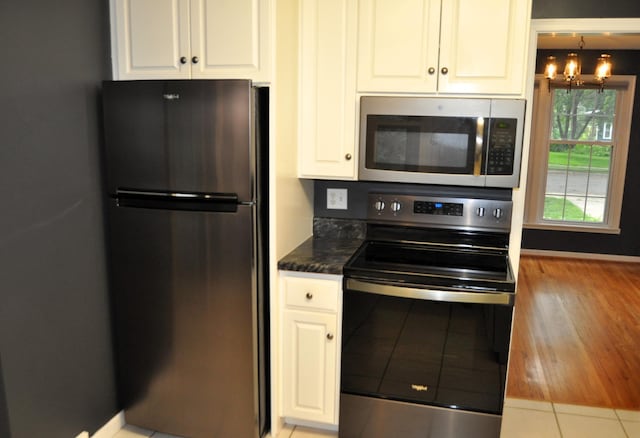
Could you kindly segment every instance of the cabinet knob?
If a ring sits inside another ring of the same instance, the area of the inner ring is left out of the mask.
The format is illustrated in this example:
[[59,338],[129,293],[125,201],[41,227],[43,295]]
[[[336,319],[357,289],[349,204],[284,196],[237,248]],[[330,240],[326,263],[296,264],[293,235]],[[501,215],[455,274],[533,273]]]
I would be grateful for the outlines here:
[[328,333],[326,336],[328,340],[333,340],[334,336],[332,333]]
[[448,74],[448,69],[447,67],[443,67],[441,70],[441,73],[444,75]]
[[306,298],[309,300],[311,300],[313,298],[313,294],[311,292],[307,292],[306,294]]
[[345,156],[345,159],[348,161],[352,159],[352,155],[349,153],[348,152]]
[[192,58],[192,62],[193,64],[197,64],[199,62],[199,58],[197,56],[193,56]]
[[180,63],[182,64],[186,64],[187,62],[187,58],[183,56],[183,57],[180,58]]
[[433,75],[435,73],[436,69],[433,67],[429,67],[428,72],[429,75]]

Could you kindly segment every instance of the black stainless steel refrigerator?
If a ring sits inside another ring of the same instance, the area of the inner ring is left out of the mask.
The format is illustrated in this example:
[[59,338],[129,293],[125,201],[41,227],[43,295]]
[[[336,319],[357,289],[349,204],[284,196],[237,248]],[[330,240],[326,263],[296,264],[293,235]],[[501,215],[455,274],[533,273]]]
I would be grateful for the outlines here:
[[266,164],[259,139],[265,125],[258,109],[265,106],[266,91],[253,88],[248,80],[195,80],[191,81],[110,81],[103,84],[106,183],[108,194],[108,241],[119,398],[128,424],[166,433],[193,438],[233,437],[238,438],[262,436],[266,426],[266,348],[265,263],[266,177],[261,171]]

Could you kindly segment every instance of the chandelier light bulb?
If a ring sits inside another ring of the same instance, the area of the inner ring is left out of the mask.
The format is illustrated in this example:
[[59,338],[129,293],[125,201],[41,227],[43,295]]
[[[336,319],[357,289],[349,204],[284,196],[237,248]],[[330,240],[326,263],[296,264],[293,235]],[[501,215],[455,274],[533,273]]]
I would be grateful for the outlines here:
[[595,76],[597,80],[602,81],[610,77],[612,73],[611,56],[607,54],[602,54],[598,59],[596,67]]
[[564,73],[565,80],[570,81],[575,81],[579,79],[581,73],[580,62],[577,53],[569,53],[567,56]]
[[557,74],[557,68],[556,57],[552,56],[548,56],[550,57],[547,57],[547,62],[545,66],[545,71],[544,75],[546,79],[554,80],[556,78]]

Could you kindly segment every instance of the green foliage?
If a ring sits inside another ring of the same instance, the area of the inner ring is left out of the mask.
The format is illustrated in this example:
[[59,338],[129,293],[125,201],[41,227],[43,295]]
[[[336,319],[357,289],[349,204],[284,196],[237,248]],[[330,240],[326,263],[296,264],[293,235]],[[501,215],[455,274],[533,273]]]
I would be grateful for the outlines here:
[[[584,145],[576,145],[573,150],[558,148],[554,148],[552,144],[549,154],[549,159],[548,163],[550,169],[564,169],[568,167],[577,170],[589,170],[595,172],[608,172],[610,168],[611,158],[611,148],[607,147]],[[561,149],[556,151],[553,149]]]
[[599,219],[588,215],[582,209],[571,202],[560,197],[547,196],[545,197],[543,218],[547,220],[555,220],[573,222],[603,222]]

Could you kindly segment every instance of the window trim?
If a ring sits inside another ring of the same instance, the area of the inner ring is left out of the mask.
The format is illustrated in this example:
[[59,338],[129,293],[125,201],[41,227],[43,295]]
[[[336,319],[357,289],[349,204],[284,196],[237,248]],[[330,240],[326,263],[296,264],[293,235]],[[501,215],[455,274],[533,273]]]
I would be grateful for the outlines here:
[[611,177],[607,192],[608,203],[603,223],[588,223],[553,221],[542,218],[544,207],[548,157],[548,142],[550,129],[549,112],[551,101],[546,95],[550,95],[544,75],[535,75],[530,152],[528,167],[528,177],[523,226],[527,229],[535,229],[614,234],[620,234],[620,221],[629,144],[635,89],[636,75],[616,75],[607,80],[606,87],[620,89],[616,102],[616,115],[614,121],[614,137],[611,141],[614,145],[610,171]]

